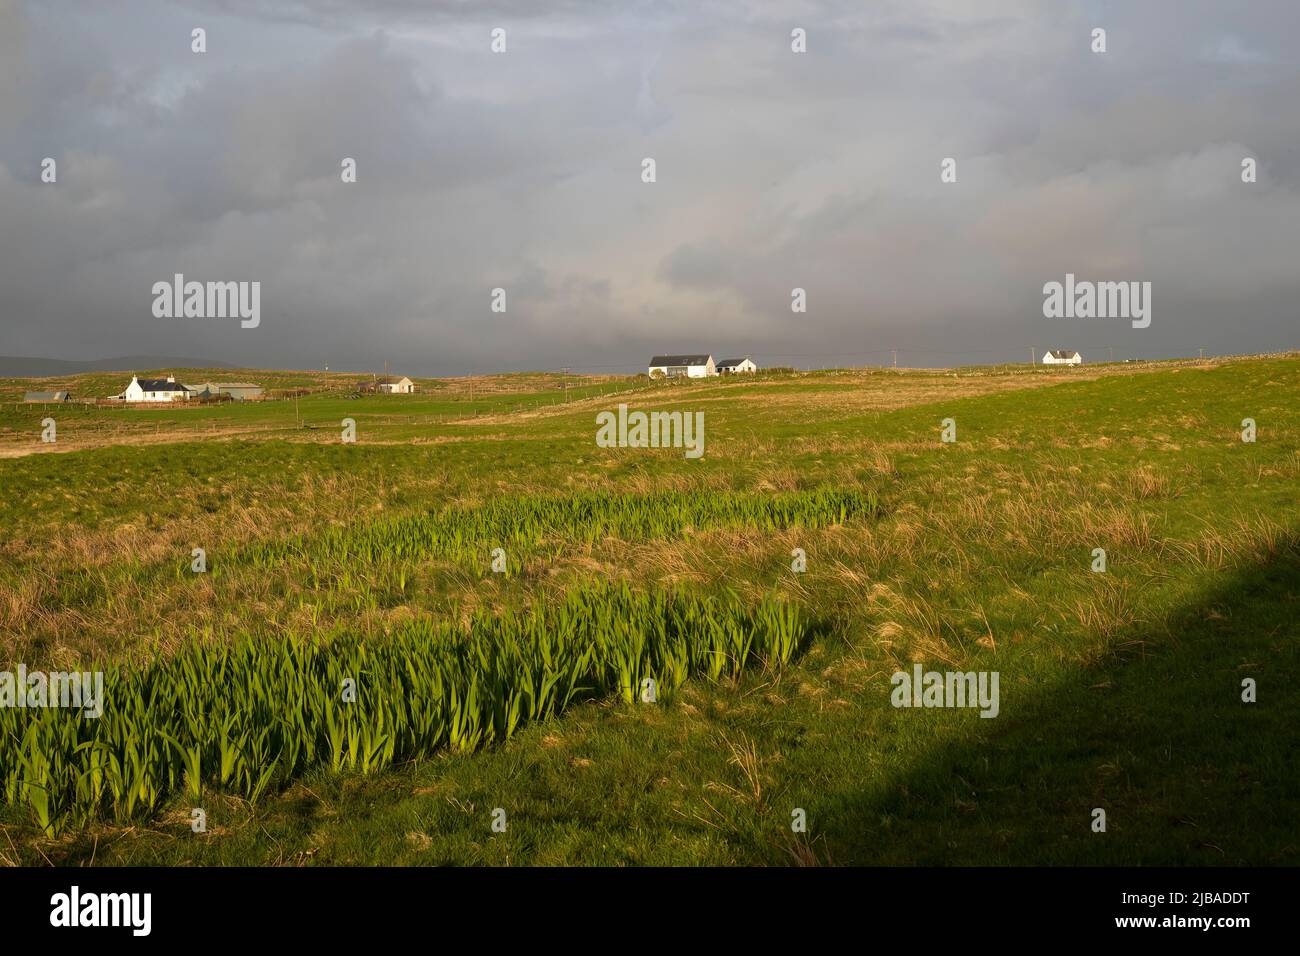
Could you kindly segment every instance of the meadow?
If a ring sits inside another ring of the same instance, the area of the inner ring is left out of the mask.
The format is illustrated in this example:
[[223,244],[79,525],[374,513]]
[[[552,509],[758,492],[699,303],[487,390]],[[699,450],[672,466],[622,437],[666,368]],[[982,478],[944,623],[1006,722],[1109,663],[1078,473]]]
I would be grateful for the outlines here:
[[[176,370],[179,378],[261,381],[291,399],[179,408],[20,405],[28,387],[109,395],[122,376],[0,383],[0,668],[105,671],[105,715],[94,722],[64,710],[0,709],[0,860],[13,864],[1265,864],[1300,863],[1297,666],[1300,662],[1300,355],[1060,369],[837,370],[688,383],[538,374],[422,381],[416,396],[349,397],[353,377],[336,373]],[[704,411],[708,451],[696,461],[673,449],[597,448],[594,416],[623,402],[642,410]],[[1001,712],[891,707],[891,674],[913,667],[1000,672]],[[47,414],[59,425],[53,447],[38,438]],[[355,444],[340,441],[342,418],[357,423]],[[1092,832],[1093,809],[1106,809],[1107,832]],[[1244,678],[1257,682],[1257,702],[1242,702]],[[956,442],[940,441],[942,420],[955,421]],[[1240,438],[1246,417],[1257,421],[1257,441]],[[193,808],[204,809],[206,832],[191,830]]]

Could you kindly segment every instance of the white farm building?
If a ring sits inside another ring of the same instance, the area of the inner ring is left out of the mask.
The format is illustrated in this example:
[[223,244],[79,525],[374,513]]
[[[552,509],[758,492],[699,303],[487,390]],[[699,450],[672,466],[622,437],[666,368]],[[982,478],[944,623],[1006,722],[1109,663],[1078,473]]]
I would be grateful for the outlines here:
[[651,357],[647,372],[651,378],[670,377],[702,378],[717,375],[718,373],[712,356],[707,354],[693,354],[689,355],[663,355]]
[[377,390],[382,393],[393,394],[412,394],[415,390],[415,384],[410,378],[405,376],[399,379],[392,379],[382,380],[377,383]]
[[1077,365],[1082,363],[1082,357],[1077,351],[1057,350],[1053,350],[1045,353],[1042,359],[1042,364],[1052,365],[1054,364]]
[[356,387],[358,393],[367,394],[413,394],[416,390],[416,384],[408,377],[396,378],[387,375],[359,382]]

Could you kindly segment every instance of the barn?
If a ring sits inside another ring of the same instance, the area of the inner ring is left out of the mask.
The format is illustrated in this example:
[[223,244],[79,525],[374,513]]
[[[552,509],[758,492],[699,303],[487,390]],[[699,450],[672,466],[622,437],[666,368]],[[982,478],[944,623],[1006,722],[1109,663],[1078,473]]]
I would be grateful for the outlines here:
[[24,396],[24,402],[33,403],[61,403],[71,401],[71,393],[65,390],[59,391],[45,391],[27,392]]
[[195,395],[199,397],[212,398],[220,396],[228,396],[235,400],[244,400],[261,398],[263,394],[263,387],[254,383],[207,382],[193,389]]

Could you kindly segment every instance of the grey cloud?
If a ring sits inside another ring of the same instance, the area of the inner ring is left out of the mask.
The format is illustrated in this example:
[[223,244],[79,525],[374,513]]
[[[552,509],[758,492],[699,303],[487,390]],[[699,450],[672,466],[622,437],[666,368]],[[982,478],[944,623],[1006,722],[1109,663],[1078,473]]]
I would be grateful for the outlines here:
[[[1295,37],[1300,9],[1283,0],[1239,7],[1203,2],[1051,6],[1009,0],[858,3],[499,3],[251,4],[206,0],[181,7],[151,3],[0,6],[0,353],[79,357],[132,352],[194,354],[254,365],[372,367],[388,358],[419,372],[571,365],[636,367],[649,351],[748,351],[774,362],[790,355],[824,356],[827,362],[907,344],[915,362],[1019,358],[1028,347],[1109,345],[1145,354],[1294,346],[1300,158]],[[1052,326],[1041,317],[1041,285],[1068,272],[1156,282],[1152,329]],[[256,333],[208,320],[154,320],[149,286],[174,274],[263,281],[264,320]],[[511,53],[490,55],[484,28],[500,17],[511,30]],[[1099,58],[1086,50],[1091,25],[1107,27],[1112,52]],[[208,27],[210,53],[189,53],[189,27]],[[39,184],[39,160],[59,158],[59,184]],[[1239,182],[1241,156],[1259,158],[1260,183]],[[789,53],[791,25],[809,30],[809,54]],[[789,313],[791,287],[808,289],[809,314]],[[958,184],[938,183],[942,157],[958,158]],[[509,313],[489,312],[490,289],[508,288]],[[338,181],[343,156],[358,160],[358,184]],[[640,182],[642,157],[657,158],[659,182]]]

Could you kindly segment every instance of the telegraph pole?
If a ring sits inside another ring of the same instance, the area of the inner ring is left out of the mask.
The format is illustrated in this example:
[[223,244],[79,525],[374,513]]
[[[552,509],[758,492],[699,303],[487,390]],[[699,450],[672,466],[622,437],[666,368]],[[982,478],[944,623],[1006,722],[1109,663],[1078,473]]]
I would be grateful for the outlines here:
[[567,389],[568,385],[567,380],[567,376],[570,370],[570,367],[564,367],[562,371],[564,375],[564,400],[567,405]]
[[892,348],[893,364],[893,368],[897,369],[897,350]]
[[1035,365],[1036,361],[1036,351],[1035,347],[1029,347],[1030,361],[1031,366]]
[[1204,347],[1199,349],[1200,355],[1200,360],[1203,361],[1204,359],[1204,355],[1205,351]]
[[1114,351],[1113,346],[1108,347],[1109,357],[1109,361],[1113,363],[1114,361]]

